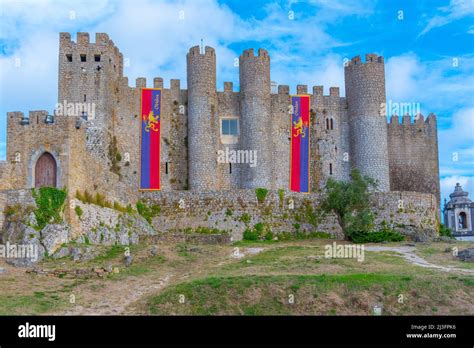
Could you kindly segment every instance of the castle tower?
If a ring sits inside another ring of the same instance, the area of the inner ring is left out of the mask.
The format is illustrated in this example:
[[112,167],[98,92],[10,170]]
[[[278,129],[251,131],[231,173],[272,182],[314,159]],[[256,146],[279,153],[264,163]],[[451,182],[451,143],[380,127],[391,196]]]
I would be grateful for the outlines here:
[[270,57],[265,49],[258,49],[258,56],[254,56],[254,49],[249,49],[244,51],[239,60],[240,72],[241,121],[242,148],[246,150],[256,151],[257,155],[257,164],[253,167],[247,166],[242,173],[242,188],[257,188],[259,187],[270,188],[271,178],[271,166],[272,160],[271,155],[272,141],[270,132],[271,126],[271,92],[270,69]]
[[58,81],[58,103],[65,105],[73,105],[75,113],[80,113],[75,116],[82,116],[87,122],[87,146],[91,153],[102,160],[106,157],[107,143],[110,139],[110,130],[113,126],[113,109],[118,99],[117,95],[119,82],[123,75],[123,56],[106,33],[96,33],[95,43],[90,43],[89,33],[77,33],[77,42],[72,41],[69,33],[60,33]]
[[217,154],[215,133],[216,134],[215,126],[217,122],[216,62],[215,49],[205,46],[205,52],[201,54],[199,46],[193,46],[187,55],[187,76],[188,98],[188,130],[189,186],[191,190],[211,190],[216,189],[217,177]]
[[352,167],[358,168],[362,175],[368,176],[378,181],[378,191],[390,191],[388,146],[387,133],[387,122],[385,114],[382,109],[386,101],[385,86],[384,63],[383,57],[372,54],[367,54],[365,63],[361,62],[360,55],[354,58],[345,66],[345,86],[346,96],[349,108],[350,144],[351,148],[350,161]]

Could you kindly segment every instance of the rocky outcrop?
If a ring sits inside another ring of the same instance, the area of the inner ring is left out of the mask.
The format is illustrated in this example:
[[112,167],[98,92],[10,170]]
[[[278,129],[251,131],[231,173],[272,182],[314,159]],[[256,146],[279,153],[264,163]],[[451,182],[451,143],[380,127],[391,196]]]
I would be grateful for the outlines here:
[[40,233],[41,237],[41,241],[46,250],[47,255],[52,255],[61,248],[61,246],[69,241],[69,237],[70,227],[65,224],[51,224],[45,226]]
[[458,252],[458,253],[457,257],[461,260],[467,262],[474,262],[474,248],[469,248]]
[[80,228],[82,235],[76,240],[78,243],[108,245],[126,245],[137,244],[141,235],[145,236],[156,235],[155,231],[146,220],[136,213],[125,213],[109,208],[102,207],[91,204],[85,204],[76,200],[76,204],[81,207],[83,213],[79,220]]

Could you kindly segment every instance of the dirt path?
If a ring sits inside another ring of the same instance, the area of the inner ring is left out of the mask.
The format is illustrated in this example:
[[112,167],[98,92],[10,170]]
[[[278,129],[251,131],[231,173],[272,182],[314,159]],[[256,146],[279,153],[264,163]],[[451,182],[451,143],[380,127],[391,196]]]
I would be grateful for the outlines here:
[[168,275],[157,281],[152,279],[131,277],[120,281],[115,281],[111,282],[99,291],[103,294],[107,294],[98,301],[90,301],[90,306],[84,306],[77,303],[74,308],[61,313],[63,315],[112,315],[125,314],[127,307],[132,303],[138,300],[142,297],[157,292],[166,286],[170,279],[170,275]]
[[366,246],[365,249],[367,251],[376,251],[374,252],[383,251],[392,251],[398,253],[402,257],[411,263],[420,267],[438,269],[447,272],[458,272],[465,273],[474,274],[474,270],[469,269],[465,269],[454,267],[437,265],[429,262],[414,253],[416,249],[415,247],[404,246],[398,247],[371,246]]

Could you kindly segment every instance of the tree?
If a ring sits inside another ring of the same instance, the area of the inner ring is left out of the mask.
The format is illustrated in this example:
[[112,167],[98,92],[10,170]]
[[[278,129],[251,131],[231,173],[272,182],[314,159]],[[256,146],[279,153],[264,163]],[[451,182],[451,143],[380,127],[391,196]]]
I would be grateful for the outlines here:
[[325,196],[321,204],[321,209],[326,213],[334,213],[347,239],[351,239],[351,234],[358,232],[370,232],[374,227],[374,217],[370,210],[369,195],[370,197],[370,189],[375,189],[377,185],[375,180],[366,176],[363,177],[358,170],[354,169],[351,172],[351,179],[349,182],[339,181],[329,178],[326,184]]

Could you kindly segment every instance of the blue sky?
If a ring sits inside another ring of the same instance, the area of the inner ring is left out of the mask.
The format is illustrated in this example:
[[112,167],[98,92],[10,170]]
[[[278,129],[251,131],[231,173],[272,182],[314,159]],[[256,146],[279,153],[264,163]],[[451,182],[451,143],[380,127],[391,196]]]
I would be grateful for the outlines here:
[[52,110],[57,100],[58,31],[69,31],[74,37],[77,31],[88,31],[93,39],[95,32],[107,32],[130,63],[124,70],[132,86],[136,77],[147,77],[148,83],[156,76],[164,77],[166,87],[171,78],[180,78],[184,87],[186,79],[185,55],[188,49],[203,39],[205,44],[216,48],[218,64],[218,89],[222,91],[223,81],[232,81],[238,87],[238,70],[233,63],[242,50],[251,47],[268,49],[272,60],[272,80],[280,84],[289,84],[293,93],[297,84],[324,85],[327,94],[330,86],[339,86],[344,91],[343,60],[373,52],[385,56],[387,99],[396,102],[419,103],[423,114],[435,113],[438,117],[441,184],[443,198],[452,191],[455,183],[459,182],[474,196],[474,4],[471,0],[432,1],[394,0],[318,0],[298,1],[228,0],[153,1],[149,0],[111,1],[104,0],[70,1],[0,1],[0,159],[5,158],[6,136],[6,111]]

